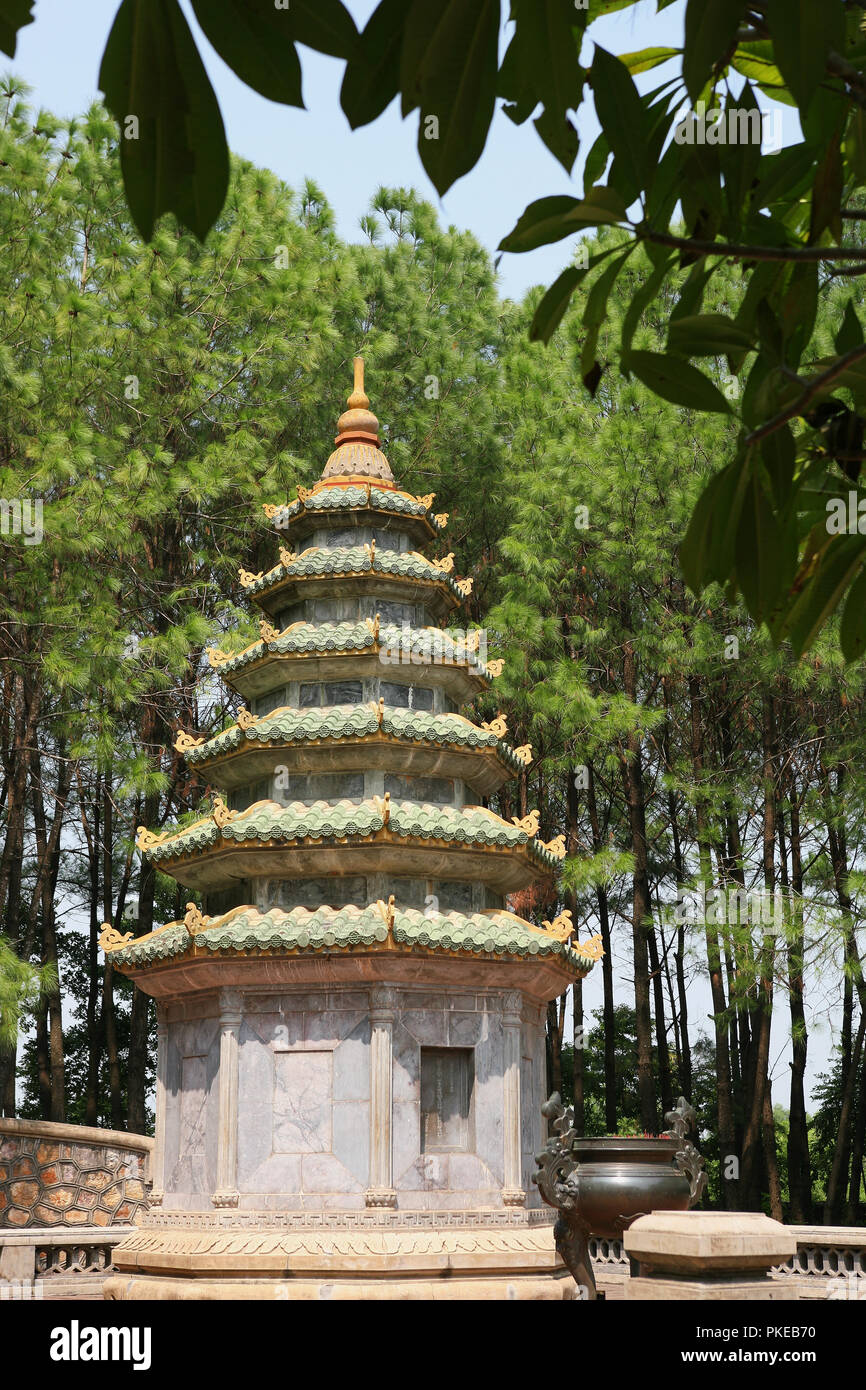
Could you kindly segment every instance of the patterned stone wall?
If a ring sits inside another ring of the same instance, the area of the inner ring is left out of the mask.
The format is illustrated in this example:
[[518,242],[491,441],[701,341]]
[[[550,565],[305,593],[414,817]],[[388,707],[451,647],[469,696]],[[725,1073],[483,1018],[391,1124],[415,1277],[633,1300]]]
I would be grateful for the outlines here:
[[147,1210],[145,1183],[153,1141],[150,1137],[96,1128],[28,1120],[0,1119],[0,1228],[24,1229],[32,1227],[93,1225],[99,1227],[138,1222]]

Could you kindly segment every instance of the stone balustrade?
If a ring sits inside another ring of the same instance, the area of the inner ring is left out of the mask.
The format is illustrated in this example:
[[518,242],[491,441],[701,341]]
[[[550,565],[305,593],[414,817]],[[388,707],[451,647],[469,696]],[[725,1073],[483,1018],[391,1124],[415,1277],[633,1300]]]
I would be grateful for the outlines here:
[[0,1238],[4,1228],[20,1230],[58,1226],[89,1227],[136,1224],[146,1209],[146,1190],[153,1139],[146,1136],[84,1126],[23,1119],[0,1118]]

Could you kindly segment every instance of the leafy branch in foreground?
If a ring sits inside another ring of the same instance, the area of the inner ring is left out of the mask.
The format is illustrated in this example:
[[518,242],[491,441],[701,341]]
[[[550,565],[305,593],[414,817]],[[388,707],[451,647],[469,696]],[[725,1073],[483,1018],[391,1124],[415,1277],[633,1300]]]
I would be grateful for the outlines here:
[[[441,194],[474,166],[485,146],[497,101],[516,125],[532,118],[540,139],[569,173],[574,167],[590,101],[602,130],[585,156],[583,197],[544,197],[527,208],[500,248],[516,253],[613,225],[647,249],[654,272],[634,293],[616,358],[621,372],[687,409],[730,414],[740,427],[735,459],[720,471],[695,513],[684,569],[695,586],[717,578],[742,593],[752,614],[801,651],[865,569],[866,533],[818,534],[815,484],[831,505],[843,477],[856,493],[862,460],[855,447],[866,389],[862,323],[849,303],[834,354],[812,363],[807,358],[818,302],[840,280],[866,273],[866,247],[856,238],[866,171],[866,10],[857,0],[687,0],[682,46],[657,46],[619,56],[584,42],[595,20],[651,0],[591,0],[579,10],[568,0],[511,0],[503,46],[501,0],[382,0],[360,34],[341,0],[192,0],[204,35],[242,81],[271,100],[303,106],[299,44],[344,60],[341,104],[353,129],[375,120],[399,94],[403,116],[418,112],[418,149],[422,164]],[[228,154],[219,106],[178,0],[121,0],[103,56],[99,82],[118,125],[125,188],[133,218],[147,240],[161,214],[171,211],[203,239],[218,217],[228,188]],[[609,294],[628,259],[629,245],[611,258],[585,298],[580,375],[592,395],[608,365],[595,352]],[[530,334],[547,342],[593,266],[566,268],[539,303]],[[630,343],[641,314],[662,291],[673,302],[669,340],[663,353],[632,352]],[[700,314],[708,281],[726,261],[740,265],[744,292],[735,316]],[[765,118],[759,96],[796,111],[803,138],[782,148],[762,148]],[[0,0],[0,47],[14,55],[17,31],[33,19],[29,0]],[[726,361],[728,385],[724,393],[691,359],[705,355]],[[841,627],[846,656],[860,655],[860,627],[853,618]],[[663,66],[671,77],[644,94],[634,79]],[[850,436],[841,453],[827,421]],[[710,561],[694,562],[698,536]]]

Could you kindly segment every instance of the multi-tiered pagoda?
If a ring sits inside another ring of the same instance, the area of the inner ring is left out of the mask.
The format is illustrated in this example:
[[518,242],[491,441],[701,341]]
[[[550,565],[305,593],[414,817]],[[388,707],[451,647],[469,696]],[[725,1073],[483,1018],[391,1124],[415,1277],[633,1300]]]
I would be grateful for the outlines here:
[[279,563],[265,573],[240,572],[240,582],[262,611],[261,640],[232,655],[212,649],[210,663],[244,704],[233,725],[209,740],[183,731],[175,747],[220,791],[209,814],[176,833],[139,832],[138,846],[159,869],[202,897],[180,920],[133,941],[106,927],[102,940],[114,964],[157,1000],[159,1045],[153,1190],[147,1223],[116,1251],[111,1297],[569,1297],[575,1287],[554,1253],[551,1218],[530,1181],[542,1140],[546,1003],[587,972],[599,948],[572,944],[568,913],[538,928],[507,911],[505,895],[552,875],[564,845],[537,840],[537,814],[508,823],[483,803],[531,759],[531,749],[508,747],[504,719],[478,725],[460,713],[501,669],[484,658],[483,634],[442,629],[472,587],[452,575],[453,557],[425,558],[420,547],[438,548],[448,517],[395,485],[356,359],[355,386],[320,481],[290,504],[265,508],[280,534]]

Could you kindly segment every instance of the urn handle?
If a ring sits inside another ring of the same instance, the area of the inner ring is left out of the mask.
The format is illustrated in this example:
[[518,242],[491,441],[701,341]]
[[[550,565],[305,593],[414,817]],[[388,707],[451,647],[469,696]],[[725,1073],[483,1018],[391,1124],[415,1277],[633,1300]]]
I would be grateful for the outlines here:
[[706,1187],[708,1179],[705,1170],[705,1160],[688,1137],[687,1131],[692,1127],[697,1128],[695,1111],[685,1098],[681,1096],[675,1109],[666,1113],[665,1118],[670,1127],[665,1133],[670,1137],[678,1139],[680,1146],[674,1157],[674,1166],[690,1183],[689,1209],[698,1203]]

